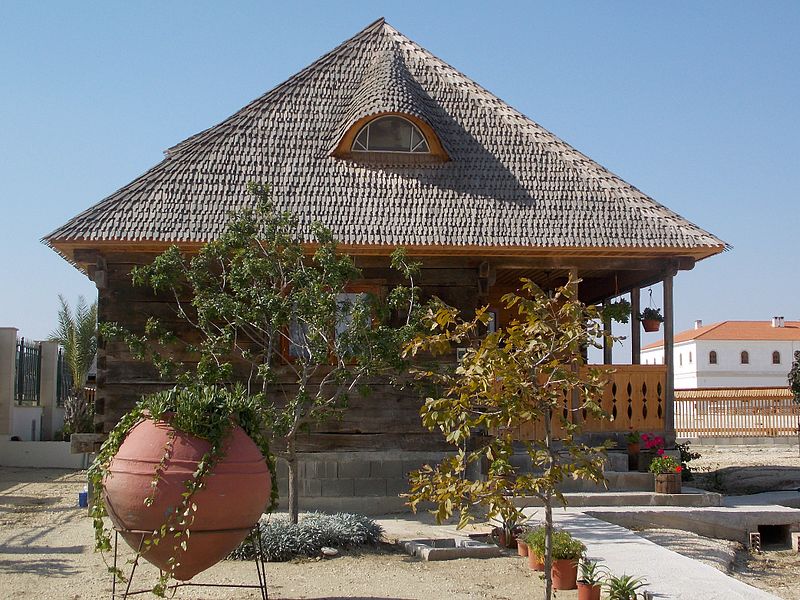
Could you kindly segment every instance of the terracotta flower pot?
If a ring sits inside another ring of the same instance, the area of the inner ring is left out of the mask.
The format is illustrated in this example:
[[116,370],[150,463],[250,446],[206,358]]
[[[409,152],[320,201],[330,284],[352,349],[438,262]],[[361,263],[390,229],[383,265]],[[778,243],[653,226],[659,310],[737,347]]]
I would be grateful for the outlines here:
[[[143,533],[160,529],[167,515],[179,506],[185,481],[191,479],[199,461],[210,448],[208,441],[174,430],[168,423],[144,420],[132,428],[109,467],[109,474],[104,481],[105,501],[109,515],[116,529],[133,549],[139,548]],[[270,472],[259,449],[240,427],[235,427],[224,443],[224,455],[206,478],[204,488],[195,493],[192,501],[197,507],[186,551],[179,551],[177,559],[180,563],[173,574],[177,580],[187,580],[224,558],[246,537],[267,506],[271,490]],[[174,551],[173,539],[169,533],[158,545],[145,546],[141,556],[162,570],[169,570],[169,560]],[[146,506],[144,502],[151,492],[151,481],[168,445],[172,448],[170,457],[164,464],[152,506]]]
[[659,331],[661,322],[656,319],[644,319],[641,321],[645,332],[655,332]]
[[579,581],[577,582],[578,600],[600,600],[601,591],[602,589],[601,585],[590,585]]
[[529,549],[528,556],[528,564],[530,569],[537,571],[544,571],[544,563],[542,559],[534,552]]
[[676,494],[680,494],[682,486],[681,475],[680,473],[664,473],[655,475],[655,493]]
[[568,590],[575,589],[577,584],[578,566],[577,560],[573,559],[561,559],[553,561],[552,571],[551,569],[554,590]]
[[628,471],[635,471],[638,469],[640,448],[640,442],[636,442],[627,444],[628,464]]
[[501,527],[495,527],[492,531],[492,536],[498,546],[509,549],[517,548],[517,541],[515,535],[507,536],[505,530]]
[[517,538],[517,551],[519,556],[524,557],[528,556],[529,554],[528,548],[527,544],[523,541]]

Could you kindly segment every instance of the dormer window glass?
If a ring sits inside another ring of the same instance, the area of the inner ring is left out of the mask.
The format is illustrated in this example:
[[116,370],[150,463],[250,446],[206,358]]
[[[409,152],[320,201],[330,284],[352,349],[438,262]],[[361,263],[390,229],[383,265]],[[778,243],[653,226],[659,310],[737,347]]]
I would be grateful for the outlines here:
[[387,152],[425,154],[430,153],[429,145],[419,128],[408,120],[398,116],[385,116],[373,120],[364,125],[355,138],[352,147],[353,152]]

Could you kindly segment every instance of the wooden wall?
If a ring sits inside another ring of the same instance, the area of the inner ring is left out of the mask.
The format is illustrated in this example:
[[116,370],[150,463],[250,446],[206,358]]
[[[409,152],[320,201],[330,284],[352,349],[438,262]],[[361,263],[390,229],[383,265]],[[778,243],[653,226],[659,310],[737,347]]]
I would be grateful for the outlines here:
[[[400,390],[382,381],[369,381],[371,392],[366,398],[356,394],[351,398],[349,407],[340,418],[327,421],[312,432],[302,436],[301,449],[307,451],[363,450],[446,450],[439,433],[430,433],[421,426],[418,412],[421,404],[418,393],[410,389]],[[145,253],[105,254],[106,282],[99,291],[98,316],[100,322],[115,322],[135,333],[141,333],[148,317],[156,316],[183,340],[195,341],[198,335],[177,316],[174,302],[164,296],[155,296],[151,289],[133,286],[130,279],[132,266],[149,263],[155,255]],[[168,387],[172,383],[160,379],[156,370],[151,364],[134,359],[123,342],[99,340],[96,404],[96,426],[99,432],[108,432],[118,420],[142,395]],[[438,296],[444,301],[465,311],[472,311],[481,303],[478,294],[478,274],[475,267],[423,268],[418,280],[424,297]],[[398,275],[390,269],[372,264],[362,270],[365,282],[383,287],[384,291],[400,282]],[[189,363],[194,357],[176,347],[174,357]],[[237,364],[234,369],[243,377],[247,374],[245,364]]]

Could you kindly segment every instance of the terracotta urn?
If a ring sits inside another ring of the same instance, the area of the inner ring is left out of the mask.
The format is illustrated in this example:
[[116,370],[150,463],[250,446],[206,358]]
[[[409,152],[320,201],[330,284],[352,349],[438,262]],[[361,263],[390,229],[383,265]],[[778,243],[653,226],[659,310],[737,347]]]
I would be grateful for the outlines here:
[[544,563],[541,557],[540,557],[534,552],[529,548],[528,555],[528,564],[530,569],[537,571],[544,571]]
[[601,591],[602,589],[601,585],[592,585],[578,581],[577,584],[578,596],[578,600],[600,600]]
[[524,557],[529,555],[528,547],[526,543],[520,539],[517,539],[517,551],[519,556]]
[[577,585],[578,567],[578,562],[574,559],[561,559],[554,560],[551,572],[554,590],[570,590],[575,589]]
[[[104,496],[108,513],[114,526],[134,550],[139,549],[143,536],[146,542],[164,523],[166,516],[175,511],[180,503],[185,481],[191,480],[199,461],[211,446],[207,441],[175,430],[166,422],[146,419],[131,429],[109,466],[109,473],[104,481]],[[259,449],[240,427],[235,426],[224,443],[224,453],[205,480],[204,487],[194,494],[192,501],[197,506],[185,551],[178,550],[177,561],[181,564],[172,572],[176,579],[185,581],[223,559],[241,543],[261,516],[270,499],[271,481],[269,469]],[[168,571],[174,545],[169,534],[156,545],[142,545],[142,556],[161,570]],[[151,493],[151,483],[167,447],[172,451],[164,463],[152,504],[146,507],[145,501]]]
[[655,493],[676,494],[680,494],[682,488],[681,473],[661,473],[655,475]]

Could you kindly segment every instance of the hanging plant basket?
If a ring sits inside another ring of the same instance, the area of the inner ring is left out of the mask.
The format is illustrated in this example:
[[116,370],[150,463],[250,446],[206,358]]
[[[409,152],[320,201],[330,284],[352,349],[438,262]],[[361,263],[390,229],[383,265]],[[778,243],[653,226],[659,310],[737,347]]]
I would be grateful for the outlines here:
[[[215,463],[199,490],[192,495],[191,503],[195,508],[185,524],[175,521],[173,530],[154,538],[153,534],[164,526],[165,518],[181,506],[186,481],[191,480],[200,462],[210,449],[208,441],[174,429],[169,422],[144,419],[131,429],[110,464],[103,482],[103,496],[108,514],[115,528],[134,550],[141,548],[141,556],[163,571],[170,571],[175,579],[185,581],[223,559],[239,545],[258,521],[270,501],[271,489],[270,471],[259,448],[239,426],[233,427],[223,442],[223,454]],[[179,564],[172,569],[170,562],[175,553],[175,535],[178,531],[186,543],[175,558]],[[154,473],[159,473],[157,484],[153,489]]]
[[661,322],[655,319],[645,319],[641,321],[645,332],[658,332],[660,328]]

